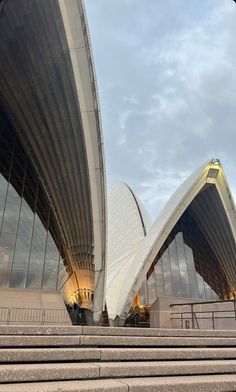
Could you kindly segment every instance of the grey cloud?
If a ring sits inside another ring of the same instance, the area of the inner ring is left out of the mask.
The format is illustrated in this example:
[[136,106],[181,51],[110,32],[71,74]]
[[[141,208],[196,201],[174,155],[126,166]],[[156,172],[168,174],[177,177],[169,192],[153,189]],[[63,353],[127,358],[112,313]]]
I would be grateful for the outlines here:
[[235,169],[235,135],[236,111],[234,106],[236,101],[236,48],[235,44],[236,28],[236,7],[231,0],[207,0],[203,2],[196,0],[163,1],[149,0],[124,0],[117,2],[110,0],[86,0],[89,22],[93,44],[100,96],[105,142],[106,161],[109,183],[120,179],[128,182],[144,203],[153,217],[187,175],[203,163],[215,156],[221,159],[233,190],[236,190]]

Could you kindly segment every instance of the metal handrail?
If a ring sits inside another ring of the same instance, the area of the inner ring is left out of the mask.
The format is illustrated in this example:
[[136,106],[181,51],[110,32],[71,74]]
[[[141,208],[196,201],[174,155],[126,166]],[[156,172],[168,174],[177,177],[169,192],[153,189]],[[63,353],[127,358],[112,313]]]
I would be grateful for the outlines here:
[[[171,320],[180,320],[181,328],[183,328],[184,321],[192,321],[192,327],[194,330],[196,324],[198,330],[199,326],[198,320],[212,320],[212,328],[215,329],[215,319],[236,319],[236,300],[234,299],[232,300],[221,300],[197,302],[179,303],[171,304],[170,307],[175,307],[177,306],[181,308],[184,306],[190,306],[190,311],[186,311],[182,312],[182,308],[180,312],[171,312],[171,315],[178,315],[181,317],[171,317]],[[223,303],[233,303],[233,309],[223,310],[210,309],[206,310],[194,310],[194,306],[204,305],[219,304]],[[234,312],[234,316],[217,316],[218,313],[231,313]],[[202,317],[196,315],[208,314],[210,313],[212,317]],[[190,315],[190,317],[185,317],[185,315]]]
[[65,309],[53,309],[31,308],[18,308],[4,307],[0,307],[0,324],[18,323],[41,324],[41,325],[48,324],[70,324],[70,317],[68,311]]
[[214,300],[199,302],[201,301],[197,302],[180,303],[178,303],[170,304],[170,307],[180,306],[195,305],[197,306],[198,305],[212,304],[221,303],[236,303],[236,300],[234,299],[228,299],[226,300]]

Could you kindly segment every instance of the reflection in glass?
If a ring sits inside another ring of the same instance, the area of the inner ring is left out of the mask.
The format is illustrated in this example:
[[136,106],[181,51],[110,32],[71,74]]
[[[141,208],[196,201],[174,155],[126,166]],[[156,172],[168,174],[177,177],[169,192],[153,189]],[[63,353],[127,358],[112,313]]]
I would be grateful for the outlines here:
[[30,260],[27,279],[27,287],[32,288],[41,288],[42,284],[43,271],[45,258],[46,241],[47,237],[47,232],[37,214],[35,217],[33,233],[32,240]]
[[153,271],[149,277],[147,281],[148,295],[148,300],[150,306],[156,299],[157,297],[156,281],[155,278],[155,272]]
[[148,304],[148,300],[147,283],[145,279],[142,284],[139,292],[140,296],[140,303],[143,304],[147,305]]
[[57,283],[58,272],[59,264],[59,252],[52,238],[50,233],[48,233],[47,246],[46,253],[44,270],[43,279],[43,289],[52,289],[56,287]]
[[172,278],[170,262],[168,248],[163,254],[161,260],[162,258],[163,275],[165,291],[165,293],[167,296],[171,296],[173,295],[172,284]]
[[204,281],[201,275],[197,273],[197,281],[198,285],[199,297],[201,299],[206,299],[206,295]]
[[165,291],[163,275],[162,261],[161,257],[160,259],[157,264],[156,264],[154,268],[155,272],[157,288],[157,296],[163,296],[165,295]]
[[189,293],[191,298],[197,298],[199,297],[199,293],[198,289],[196,271],[194,262],[192,249],[186,244],[184,244],[184,248],[186,257],[187,264],[186,262],[188,272],[189,280]]
[[14,259],[11,274],[10,287],[20,288],[20,287],[24,288],[26,283],[27,270],[29,261],[30,253],[30,249],[32,233],[34,217],[33,213],[25,201],[26,200],[22,200],[22,202],[19,220],[18,227],[15,249],[14,255]]
[[172,274],[173,288],[173,296],[180,297],[182,296],[181,284],[179,267],[179,263],[177,254],[176,241],[174,240],[173,239],[169,246],[169,251],[171,267]]
[[[47,197],[44,192],[38,175],[26,155],[23,148],[12,127],[4,113],[0,109],[0,152],[1,156],[0,163],[0,287],[4,287],[23,288],[27,287],[34,288],[45,288],[56,289],[57,285],[58,274],[59,252],[51,234],[53,231],[54,226],[49,224],[50,216],[50,208]],[[60,236],[57,232],[55,237]]]
[[[149,304],[152,304],[158,296],[171,296],[197,299],[210,300],[218,298],[212,287],[219,287],[223,293],[224,288],[221,287],[222,280],[220,275],[221,271],[217,265],[217,260],[210,246],[199,229],[195,224],[187,211],[173,229],[157,256],[147,275],[148,277],[147,282],[148,288]],[[155,273],[155,280],[153,271],[153,269]],[[214,273],[210,270],[213,269]]]
[[181,232],[176,235],[175,241],[176,240],[177,251],[179,264],[180,276],[182,290],[182,294],[183,296],[188,298],[190,297],[189,282],[188,272],[187,267],[185,254],[184,247],[183,235]]

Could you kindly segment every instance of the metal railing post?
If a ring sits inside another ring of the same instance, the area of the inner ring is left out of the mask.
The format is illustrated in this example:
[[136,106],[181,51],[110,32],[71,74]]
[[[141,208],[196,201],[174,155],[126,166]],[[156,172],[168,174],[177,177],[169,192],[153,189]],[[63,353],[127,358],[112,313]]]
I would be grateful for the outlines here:
[[215,324],[214,311],[212,311],[212,325],[214,331],[215,329]]
[[[212,320],[212,330],[217,328],[216,320],[219,319],[223,320],[228,319],[236,320],[236,296],[234,299],[228,300],[217,300],[198,302],[190,302],[169,304],[172,310],[174,306],[182,309],[177,312],[171,312],[171,319],[175,320],[178,319],[182,328],[184,328],[185,323],[188,319],[189,327],[191,322],[193,330],[194,328],[200,329],[199,320]],[[215,305],[224,303],[231,303],[233,307],[232,311],[228,309],[224,310],[218,309]],[[198,310],[196,313],[194,310],[194,305],[206,305],[208,306],[207,310]],[[183,311],[182,308],[188,305],[190,309],[186,311]],[[213,309],[209,309],[209,305],[213,305]],[[178,315],[178,317],[173,317],[174,315]],[[230,312],[230,315],[227,314]]]
[[8,308],[7,319],[6,324],[8,325],[10,323],[11,309],[12,308]]
[[183,318],[182,309],[181,312],[181,329],[183,329]]
[[193,330],[195,328],[194,323],[194,317],[193,308],[193,304],[191,304],[191,311],[192,325]]
[[41,324],[44,325],[45,321],[45,309],[42,309],[42,313]]

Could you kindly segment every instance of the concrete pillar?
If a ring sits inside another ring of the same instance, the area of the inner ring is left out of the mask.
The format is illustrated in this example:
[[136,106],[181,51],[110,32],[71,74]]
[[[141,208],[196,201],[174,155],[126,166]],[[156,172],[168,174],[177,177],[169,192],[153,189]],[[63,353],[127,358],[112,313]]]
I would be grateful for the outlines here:
[[73,270],[76,276],[76,279],[78,283],[77,294],[77,298],[79,306],[82,308],[91,310],[93,307],[94,287],[95,271],[94,264],[87,262],[74,262],[72,265]]

